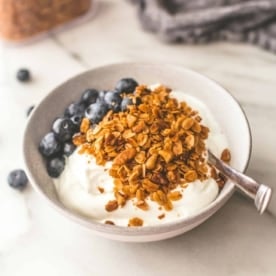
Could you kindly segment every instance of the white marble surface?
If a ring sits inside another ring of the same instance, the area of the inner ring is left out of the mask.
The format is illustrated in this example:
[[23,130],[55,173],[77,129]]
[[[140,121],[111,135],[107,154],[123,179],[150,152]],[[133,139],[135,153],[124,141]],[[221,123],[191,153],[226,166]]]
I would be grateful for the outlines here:
[[[0,276],[58,275],[211,275],[276,275],[275,255],[276,247],[276,199],[272,201],[269,212],[259,217],[251,202],[239,194],[234,195],[222,209],[204,224],[190,232],[179,237],[166,241],[144,244],[134,244],[114,242],[97,237],[62,217],[44,203],[38,195],[30,187],[22,194],[10,189],[6,182],[7,173],[13,168],[22,166],[21,139],[26,120],[25,114],[28,106],[37,103],[54,87],[71,76],[90,68],[109,63],[128,61],[148,61],[179,64],[196,70],[212,78],[222,84],[239,100],[247,115],[252,128],[253,142],[253,149],[251,161],[247,173],[257,179],[276,188],[275,180],[276,153],[276,107],[275,86],[276,56],[252,46],[237,44],[220,43],[202,46],[166,45],[159,41],[152,35],[142,31],[136,18],[134,8],[124,1],[109,0],[99,1],[99,7],[93,20],[75,28],[24,47],[12,47],[0,44],[0,154]],[[14,77],[17,69],[25,66],[30,69],[33,75],[33,81],[28,84],[19,84]]]

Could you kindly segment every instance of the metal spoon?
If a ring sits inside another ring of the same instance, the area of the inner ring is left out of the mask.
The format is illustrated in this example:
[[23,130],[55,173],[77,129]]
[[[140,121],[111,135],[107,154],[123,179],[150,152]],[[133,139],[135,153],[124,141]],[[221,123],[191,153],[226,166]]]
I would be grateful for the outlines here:
[[256,207],[261,215],[266,209],[271,198],[272,190],[271,188],[263,184],[259,184],[253,179],[236,170],[225,163],[218,158],[208,149],[208,159],[209,163],[216,167],[223,174],[234,182],[236,186],[241,190],[249,197],[253,199]]

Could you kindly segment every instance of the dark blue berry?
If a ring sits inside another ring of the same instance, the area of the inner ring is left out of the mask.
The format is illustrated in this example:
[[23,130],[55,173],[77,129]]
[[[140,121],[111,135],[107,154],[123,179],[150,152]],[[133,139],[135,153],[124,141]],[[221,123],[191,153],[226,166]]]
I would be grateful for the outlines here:
[[74,151],[76,148],[77,147],[73,144],[69,142],[68,142],[64,144],[63,151],[64,155],[68,156],[67,157],[71,155]]
[[135,99],[134,97],[134,103],[135,105],[139,105],[143,102],[142,101],[140,97],[136,97]]
[[7,179],[9,185],[14,188],[19,189],[23,189],[27,185],[28,181],[27,177],[24,171],[20,169],[18,169],[10,172]]
[[71,103],[66,109],[64,115],[67,117],[71,117],[75,115],[83,115],[85,110],[85,104],[83,103]]
[[52,129],[59,141],[64,142],[70,140],[75,132],[75,130],[76,128],[71,119],[67,118],[57,118],[54,122],[52,128]]
[[103,102],[105,97],[106,91],[102,90],[100,91],[99,92],[98,97],[96,102]]
[[93,104],[92,104],[87,108],[85,112],[85,116],[93,123],[97,123],[96,124],[100,122],[107,112],[108,110],[108,105],[104,102],[100,101],[102,102],[97,102]]
[[124,98],[123,99],[121,103],[121,111],[126,111],[128,106],[131,105],[133,105],[133,102],[131,98],[126,97]]
[[50,157],[55,155],[59,153],[61,149],[61,144],[57,139],[54,133],[52,132],[48,133],[42,138],[42,139],[39,145],[39,150],[41,154],[45,157]]
[[134,79],[130,78],[123,78],[118,81],[115,87],[115,91],[116,90],[120,93],[133,93],[138,85],[138,84]]
[[30,115],[35,106],[33,105],[28,108],[26,113],[27,117]]
[[95,89],[86,89],[83,94],[81,98],[81,102],[82,102],[87,106],[91,104],[95,103],[99,95],[99,91]]
[[73,123],[75,127],[75,130],[76,132],[80,130],[79,129],[83,116],[84,115],[75,115],[70,118]]
[[107,91],[104,98],[105,103],[107,104],[109,109],[111,109],[116,112],[119,112],[121,108],[120,106],[121,104],[122,99],[119,93],[115,91]]
[[59,177],[62,172],[64,169],[65,165],[65,161],[64,157],[56,157],[47,161],[47,171],[49,176],[55,178]]
[[30,80],[30,74],[29,70],[25,69],[22,69],[18,70],[18,71],[16,75],[17,79],[22,82],[26,82]]

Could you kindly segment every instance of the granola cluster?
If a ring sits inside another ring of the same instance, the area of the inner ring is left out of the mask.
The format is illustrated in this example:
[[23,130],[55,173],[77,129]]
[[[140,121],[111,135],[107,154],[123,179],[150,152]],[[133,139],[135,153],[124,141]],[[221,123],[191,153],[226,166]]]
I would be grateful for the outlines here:
[[143,210],[148,210],[148,205],[145,199],[149,198],[157,203],[167,211],[173,208],[172,201],[179,200],[183,195],[177,191],[171,191],[180,185],[185,188],[188,183],[197,180],[205,180],[208,176],[209,169],[206,160],[206,154],[205,141],[208,136],[209,129],[200,123],[201,119],[198,113],[184,102],[179,102],[174,98],[170,97],[170,89],[163,85],[151,90],[146,85],[139,85],[133,95],[133,103],[139,98],[140,105],[130,105],[126,111],[115,113],[110,111],[97,126],[91,126],[90,121],[85,117],[81,123],[80,132],[73,137],[73,141],[76,146],[81,146],[80,152],[95,155],[97,165],[103,165],[108,161],[112,161],[112,166],[108,173],[114,178],[114,190],[115,200],[106,203],[106,211],[112,211],[124,206],[128,199],[135,199],[136,206]]

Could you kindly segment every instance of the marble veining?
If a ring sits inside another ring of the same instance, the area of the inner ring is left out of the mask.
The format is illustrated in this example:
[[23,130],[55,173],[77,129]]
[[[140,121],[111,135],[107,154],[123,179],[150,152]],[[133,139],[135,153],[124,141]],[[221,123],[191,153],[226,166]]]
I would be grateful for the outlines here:
[[[253,46],[243,44],[219,43],[203,45],[171,45],[163,43],[151,34],[143,32],[136,17],[135,9],[127,1],[105,0],[99,2],[99,6],[94,17],[88,22],[63,32],[26,46],[12,46],[0,43],[0,154],[0,276],[55,275],[170,275],[275,275],[276,221],[276,200],[274,195],[268,212],[259,217],[251,200],[245,199],[240,193],[236,193],[222,209],[204,224],[188,233],[170,240],[146,244],[134,244],[113,242],[96,236],[69,221],[50,208],[30,187],[22,194],[7,187],[6,178],[8,172],[12,169],[23,166],[21,150],[21,139],[26,121],[26,111],[29,106],[37,103],[53,88],[70,77],[91,68],[109,63],[129,61],[141,61],[177,64],[193,69],[210,77],[228,89],[241,104],[247,115],[252,129],[253,147],[252,155],[247,173],[257,180],[276,188],[275,179],[276,153],[276,109],[275,86],[276,56]],[[21,84],[16,81],[15,74],[19,67],[27,67],[32,71],[33,79],[32,83]]]

